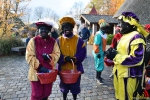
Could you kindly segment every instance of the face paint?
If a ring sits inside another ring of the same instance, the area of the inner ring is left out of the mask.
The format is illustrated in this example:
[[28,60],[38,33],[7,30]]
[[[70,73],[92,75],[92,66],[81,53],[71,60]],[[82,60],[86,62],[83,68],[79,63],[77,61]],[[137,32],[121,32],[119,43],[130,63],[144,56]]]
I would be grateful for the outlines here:
[[106,27],[102,27],[101,30],[103,33],[109,33],[109,26],[104,26]]
[[122,21],[119,21],[118,25],[120,28],[120,33],[122,34],[126,34],[132,31],[133,29],[133,27],[128,23],[121,20]]
[[73,28],[67,25],[65,25],[63,29],[64,32],[67,37],[71,36],[72,34]]
[[43,26],[44,27],[40,27],[39,30],[40,36],[45,39],[46,38],[48,37],[49,29],[47,27]]

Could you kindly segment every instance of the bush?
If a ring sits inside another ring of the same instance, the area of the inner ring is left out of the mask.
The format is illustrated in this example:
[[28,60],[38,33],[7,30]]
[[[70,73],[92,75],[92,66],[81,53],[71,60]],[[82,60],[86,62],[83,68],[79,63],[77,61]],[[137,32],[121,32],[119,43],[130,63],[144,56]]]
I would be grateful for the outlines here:
[[109,34],[108,36],[107,34],[107,45],[110,45],[112,41],[114,35],[113,34]]
[[11,48],[17,46],[23,46],[23,43],[21,39],[19,38],[12,37],[8,38],[4,38],[0,39],[0,55],[5,55],[12,54]]
[[[113,34],[109,34],[108,36],[107,34],[107,45],[110,45],[112,41],[114,35]],[[91,36],[89,39],[88,43],[91,45],[93,44],[94,40],[94,36]]]

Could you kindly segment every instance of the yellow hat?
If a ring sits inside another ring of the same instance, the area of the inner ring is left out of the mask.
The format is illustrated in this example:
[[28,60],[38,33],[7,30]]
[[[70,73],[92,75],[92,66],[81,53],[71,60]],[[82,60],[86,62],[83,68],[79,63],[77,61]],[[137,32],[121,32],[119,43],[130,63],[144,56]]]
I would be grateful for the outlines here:
[[64,24],[65,23],[70,23],[74,26],[76,24],[73,18],[71,17],[64,17],[59,20],[60,25]]

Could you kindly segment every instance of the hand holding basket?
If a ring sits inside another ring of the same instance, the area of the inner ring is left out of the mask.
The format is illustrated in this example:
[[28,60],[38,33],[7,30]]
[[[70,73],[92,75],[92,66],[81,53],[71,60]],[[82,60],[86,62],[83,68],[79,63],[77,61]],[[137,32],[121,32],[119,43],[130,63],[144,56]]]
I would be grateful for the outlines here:
[[[54,69],[53,68],[52,71],[51,69],[49,73],[37,73],[37,77],[38,77],[42,85],[43,84],[47,84],[52,83],[56,81],[56,77],[57,77],[58,70]],[[55,66],[53,64],[52,68]],[[51,62],[53,62],[52,59]]]
[[81,74],[81,72],[76,70],[75,70],[74,66],[75,68],[74,63],[72,59],[71,61],[73,65],[73,70],[67,70],[58,72],[60,73],[60,76],[63,83],[67,84],[71,84],[76,83],[78,78]]

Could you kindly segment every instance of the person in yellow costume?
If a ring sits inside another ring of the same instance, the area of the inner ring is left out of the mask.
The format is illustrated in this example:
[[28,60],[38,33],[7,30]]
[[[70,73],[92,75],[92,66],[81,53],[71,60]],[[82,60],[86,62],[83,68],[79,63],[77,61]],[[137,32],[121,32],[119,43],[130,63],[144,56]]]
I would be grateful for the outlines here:
[[[64,17],[60,19],[59,22],[61,26],[62,32],[63,30],[62,35],[57,39],[60,49],[61,53],[60,58],[58,62],[58,69],[59,71],[64,70],[71,70],[73,69],[73,65],[71,61],[72,60],[75,66],[75,70],[76,69],[82,73],[84,73],[84,69],[83,68],[82,63],[86,56],[86,50],[85,45],[83,40],[77,36],[73,34],[73,30],[75,23],[74,19],[70,17]],[[77,98],[77,94],[79,94],[81,90],[80,91],[80,87],[81,75],[80,75],[76,83],[71,84],[67,84],[63,83],[61,79],[60,80],[60,89],[63,94],[63,100],[66,100],[68,92],[70,91],[72,93],[73,97],[74,100],[78,99]]]
[[137,89],[137,86],[139,86],[142,84],[142,80],[144,65],[144,55],[146,43],[145,43],[144,39],[148,34],[143,27],[139,24],[139,20],[137,16],[134,13],[130,12],[124,12],[118,17],[120,29],[120,33],[123,35],[119,42],[117,46],[117,50],[109,53],[106,58],[113,59],[114,63],[113,73],[114,75],[114,81],[113,79],[115,91],[115,96],[117,100],[132,100],[134,99],[133,95]]

